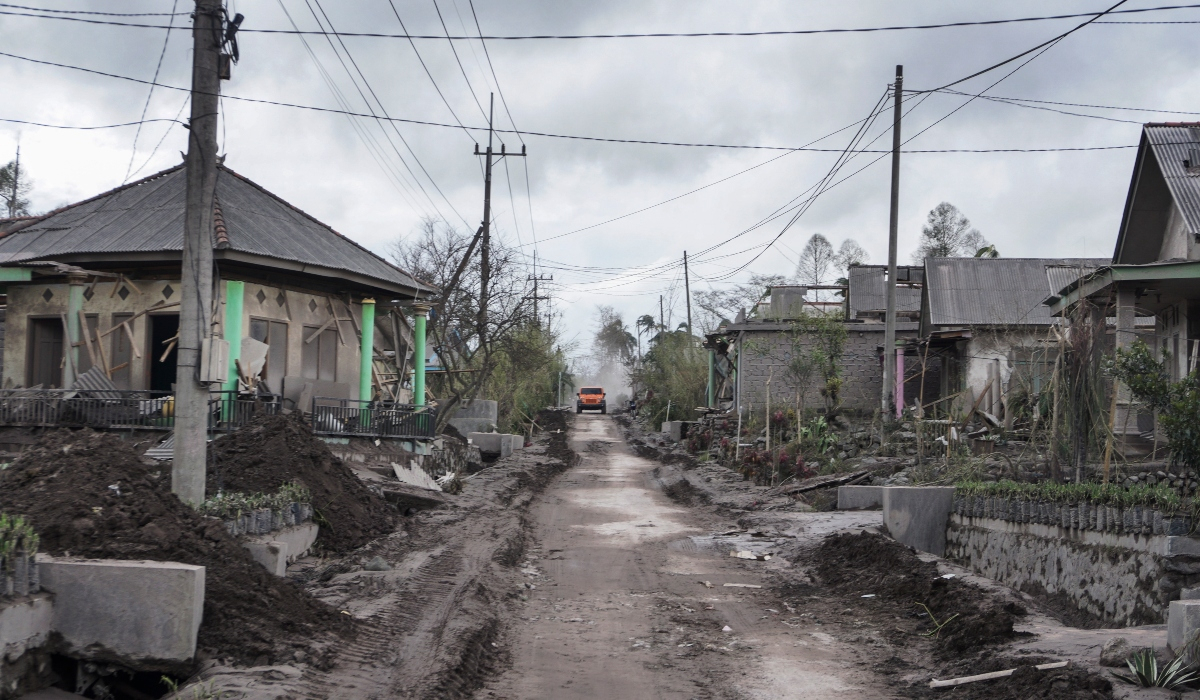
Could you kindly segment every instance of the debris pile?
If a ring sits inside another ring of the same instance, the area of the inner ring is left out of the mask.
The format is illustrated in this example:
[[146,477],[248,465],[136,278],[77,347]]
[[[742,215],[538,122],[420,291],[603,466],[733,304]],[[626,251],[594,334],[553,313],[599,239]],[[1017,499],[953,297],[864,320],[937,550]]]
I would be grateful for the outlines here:
[[315,521],[322,527],[316,545],[332,552],[341,553],[350,551],[394,530],[397,514],[380,495],[373,492],[340,460],[333,456],[326,444],[314,435],[298,413],[287,415],[263,415],[236,431],[215,440],[210,447],[210,465],[207,492],[274,493],[286,484],[296,482],[306,487],[311,494]]
[[298,650],[317,661],[328,656],[333,634],[349,634],[354,629],[348,617],[318,602],[287,581],[268,574],[228,532],[221,520],[202,516],[170,492],[170,471],[145,464],[130,444],[114,434],[63,430],[49,432],[0,474],[0,510],[27,517],[40,535],[40,549],[52,555],[138,560],[172,561],[206,567],[205,604],[197,645],[204,655],[240,663],[269,664],[292,658]]

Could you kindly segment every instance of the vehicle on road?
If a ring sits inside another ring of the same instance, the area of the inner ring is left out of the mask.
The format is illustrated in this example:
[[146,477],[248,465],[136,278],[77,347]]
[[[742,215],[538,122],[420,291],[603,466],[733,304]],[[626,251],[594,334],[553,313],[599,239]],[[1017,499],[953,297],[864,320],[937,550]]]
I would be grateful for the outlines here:
[[602,414],[606,414],[606,396],[603,387],[582,387],[577,395],[576,412],[581,413],[586,410],[597,410]]

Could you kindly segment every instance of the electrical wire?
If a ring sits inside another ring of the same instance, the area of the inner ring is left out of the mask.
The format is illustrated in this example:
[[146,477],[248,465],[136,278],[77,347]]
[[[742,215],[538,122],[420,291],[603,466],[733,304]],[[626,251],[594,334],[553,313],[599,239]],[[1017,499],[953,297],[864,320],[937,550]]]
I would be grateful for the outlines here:
[[[410,39],[409,42],[413,49],[425,73],[430,80],[439,96],[455,121],[463,130],[466,135],[474,141],[473,137],[463,124],[448,101],[430,70],[416,45],[415,41]],[[395,5],[394,0],[387,0],[387,1],[402,29],[407,33],[407,29]]]
[[[431,185],[454,214],[469,228],[470,224],[467,221],[443,192],[421,161],[407,140],[399,130],[395,122],[391,120],[384,106],[341,37],[337,37],[338,44],[353,67],[365,87],[384,116],[394,132]],[[438,212],[439,218],[446,219],[441,213],[437,205],[421,183],[419,178],[412,171],[398,149],[396,149],[397,156],[413,176],[419,188],[429,201],[434,210]],[[320,11],[331,31],[334,30],[331,20],[321,5],[320,0],[312,0]],[[372,115],[376,117],[374,108],[358,86],[357,81],[350,75],[352,81],[362,97]],[[324,27],[313,11],[314,19],[317,19],[318,25],[324,33]],[[333,46],[332,39],[326,36],[332,48]],[[313,6],[309,5],[311,12]],[[342,59],[339,54],[339,62]],[[343,61],[343,69],[346,66]],[[389,136],[388,141],[392,143]],[[392,144],[394,150],[396,145]],[[335,54],[338,54],[335,47]],[[307,5],[309,0],[305,0]]]
[[[140,118],[144,120],[152,99],[155,87],[153,83],[157,83],[170,38],[170,28],[165,34],[163,43],[145,103]],[[139,124],[134,137],[130,157],[125,176],[121,184],[125,184],[130,178],[133,165],[136,156],[138,140],[141,132],[141,124]],[[172,0],[172,11],[170,17],[169,26],[173,27],[173,21],[178,0]]]
[[66,130],[80,130],[85,131],[138,126],[149,123],[162,122],[170,122],[186,126],[184,122],[177,119],[163,118],[154,118],[114,124],[85,126],[52,124],[32,121],[4,118],[0,118],[0,122],[11,123],[29,126]]
[[[840,153],[840,148],[816,148],[805,146],[766,146],[760,145],[662,141],[598,137],[533,131],[522,129],[520,135],[569,140],[581,140],[605,143],[741,150],[761,150],[795,152]],[[234,95],[222,95],[228,100],[311,111],[396,123],[484,132],[488,128],[376,115],[354,111],[347,108],[339,109]],[[1079,147],[1017,148],[907,149],[902,153],[919,154],[956,153],[1034,153],[1109,150],[1136,148],[1134,144]],[[36,59],[0,51],[1,56],[48,66],[74,70],[181,92],[190,92],[190,88],[180,87],[73,65]],[[891,149],[863,150],[867,153],[889,154]],[[494,132],[517,134],[516,130],[496,128]],[[937,91],[912,91],[918,95]],[[1166,110],[1144,110],[1171,113]]]
[[483,108],[477,94],[472,86],[450,34],[444,18],[442,14],[441,9],[436,0],[432,0],[437,15],[445,33],[445,38],[449,43],[452,53],[476,105],[479,110],[482,117],[486,120],[488,119],[487,113]]
[[[1112,21],[1095,22],[1102,16],[1193,9],[1200,8],[1200,4],[1179,4],[1125,10],[1036,16],[1003,19],[868,27],[749,31],[677,32],[621,33],[595,34],[481,35],[439,35],[401,34],[373,32],[341,32],[338,36],[351,37],[425,40],[475,41],[480,40],[505,41],[667,38],[721,38],[871,33],[1003,25],[1091,17],[1088,23],[1109,24],[1192,24],[1197,22],[1187,21],[1130,22]],[[167,29],[162,25],[90,19],[81,17],[32,14],[38,12],[62,12],[37,8],[28,8],[22,12],[0,11],[0,15],[6,15],[80,22],[103,25],[153,29]],[[314,31],[241,28],[238,33],[281,34],[320,34]]]
[[175,12],[173,7],[172,13],[125,13],[55,9],[26,6],[4,3],[0,3],[0,7],[6,7],[16,9],[38,12],[47,12],[51,13],[106,16],[133,17],[166,16],[182,16],[191,14],[191,12]]
[[[172,127],[168,126],[145,161],[132,173],[131,177],[135,176],[139,173],[151,162],[168,135],[171,133]],[[173,121],[183,127],[183,124],[180,119],[184,110],[190,102],[190,95],[186,95]]]

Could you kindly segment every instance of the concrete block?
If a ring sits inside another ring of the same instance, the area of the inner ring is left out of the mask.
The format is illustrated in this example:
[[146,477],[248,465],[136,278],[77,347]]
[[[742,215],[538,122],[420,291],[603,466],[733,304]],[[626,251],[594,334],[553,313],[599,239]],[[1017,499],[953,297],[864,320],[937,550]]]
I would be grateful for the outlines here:
[[524,449],[525,444],[525,439],[524,435],[513,435],[511,434],[507,436],[509,439],[511,451],[514,451]]
[[946,533],[955,489],[951,487],[884,487],[882,500],[884,526],[893,538],[904,545],[942,557],[945,551]]
[[39,555],[38,562],[41,585],[55,596],[52,627],[62,638],[68,654],[80,658],[169,667],[192,660],[195,654],[197,634],[202,618],[205,586],[205,567],[172,562],[58,559]]
[[837,508],[841,510],[857,510],[882,508],[883,500],[883,486],[839,486]]
[[508,457],[512,451],[512,445],[507,435],[498,433],[492,433],[474,432],[467,435],[470,442],[479,448],[482,453],[503,458]]
[[682,440],[684,435],[684,421],[668,421],[662,423],[662,432],[665,434],[669,434],[671,440],[678,442]]
[[319,533],[319,526],[315,523],[309,522],[261,535],[251,537],[244,541],[243,545],[255,560],[275,576],[286,576],[286,566],[309,552]]
[[1180,593],[1180,600],[1200,600],[1200,588],[1183,588]]
[[243,542],[243,547],[248,550],[252,558],[266,569],[271,574],[278,577],[286,577],[286,568],[288,561],[288,546],[285,542],[271,541],[260,542],[254,541]]
[[1200,629],[1200,600],[1179,600],[1170,602],[1168,613],[1168,647],[1173,651],[1180,651],[1187,643]]
[[52,630],[53,603],[51,594],[40,593],[35,595],[0,602],[0,666],[4,662],[13,663],[27,651],[37,648],[45,644]]
[[478,399],[459,405],[453,416],[448,422],[456,428],[461,434],[466,435],[473,432],[489,432],[495,428],[498,418],[498,406],[496,401]]

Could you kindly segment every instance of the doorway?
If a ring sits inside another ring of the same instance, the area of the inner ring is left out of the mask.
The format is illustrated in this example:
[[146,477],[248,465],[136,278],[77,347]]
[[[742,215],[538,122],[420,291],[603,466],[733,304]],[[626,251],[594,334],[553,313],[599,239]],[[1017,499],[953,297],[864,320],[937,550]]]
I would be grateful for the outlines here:
[[60,388],[62,379],[63,347],[63,321],[59,318],[30,319],[29,338],[28,386],[40,386],[44,388]]
[[176,380],[177,360],[176,343],[171,339],[177,339],[179,328],[179,316],[176,314],[148,315],[149,323],[149,389],[153,391],[172,391]]

